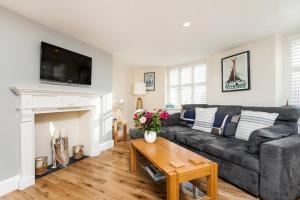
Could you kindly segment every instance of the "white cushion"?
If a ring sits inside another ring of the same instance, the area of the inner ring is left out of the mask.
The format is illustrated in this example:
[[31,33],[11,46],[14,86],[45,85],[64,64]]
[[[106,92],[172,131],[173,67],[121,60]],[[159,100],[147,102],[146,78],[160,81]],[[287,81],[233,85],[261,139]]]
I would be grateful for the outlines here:
[[279,114],[277,113],[258,112],[252,111],[246,111],[242,110],[241,113],[241,117],[236,131],[235,138],[243,140],[248,141],[250,134],[254,131],[259,129],[268,127],[273,126],[275,121]]
[[196,106],[195,111],[195,121],[193,126],[192,129],[200,130],[206,132],[210,133],[212,129],[214,121],[215,115],[216,111],[217,113],[217,109],[216,107],[210,108],[197,108]]

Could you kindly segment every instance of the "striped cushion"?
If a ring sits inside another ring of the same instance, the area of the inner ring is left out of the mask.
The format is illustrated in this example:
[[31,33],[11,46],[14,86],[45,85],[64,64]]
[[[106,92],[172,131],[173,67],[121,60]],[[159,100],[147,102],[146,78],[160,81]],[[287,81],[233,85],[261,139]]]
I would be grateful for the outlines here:
[[241,113],[241,117],[236,131],[235,137],[242,140],[248,141],[250,134],[254,131],[259,129],[268,127],[273,126],[275,121],[279,114],[277,113],[256,112],[252,111],[243,111],[242,109]]
[[217,113],[217,109],[216,107],[212,108],[200,108],[196,107],[195,110],[196,115],[194,125],[192,128],[198,130],[199,130],[210,133],[212,129],[214,121],[216,111]]

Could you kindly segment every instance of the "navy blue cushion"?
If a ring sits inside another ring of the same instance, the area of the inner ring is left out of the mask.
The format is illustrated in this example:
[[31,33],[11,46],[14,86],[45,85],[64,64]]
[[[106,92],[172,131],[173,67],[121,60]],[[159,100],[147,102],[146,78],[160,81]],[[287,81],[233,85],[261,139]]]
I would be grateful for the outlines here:
[[[213,122],[213,127],[219,128],[222,127],[223,122],[226,116],[225,114],[217,112],[215,115],[214,124]],[[228,115],[228,116],[225,123],[224,130],[225,128],[227,123],[231,121],[232,115]]]
[[183,114],[182,120],[186,121],[186,123],[191,125],[194,124],[195,118],[195,111],[193,110],[185,110]]
[[222,126],[223,122],[224,119],[226,115],[221,113],[218,113],[218,111],[215,115],[214,124],[213,122],[213,127],[220,128]]

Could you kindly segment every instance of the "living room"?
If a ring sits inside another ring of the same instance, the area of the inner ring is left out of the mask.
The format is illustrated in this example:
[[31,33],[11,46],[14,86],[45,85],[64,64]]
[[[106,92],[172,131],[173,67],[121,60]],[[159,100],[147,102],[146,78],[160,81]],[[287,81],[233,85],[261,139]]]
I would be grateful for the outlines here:
[[221,199],[242,199],[291,200],[300,198],[300,139],[299,132],[300,80],[300,2],[296,0],[281,1],[277,0],[229,1],[206,0],[196,1],[136,1],[78,1],[0,0],[0,62],[2,71],[0,90],[2,97],[1,105],[0,176],[0,199]]

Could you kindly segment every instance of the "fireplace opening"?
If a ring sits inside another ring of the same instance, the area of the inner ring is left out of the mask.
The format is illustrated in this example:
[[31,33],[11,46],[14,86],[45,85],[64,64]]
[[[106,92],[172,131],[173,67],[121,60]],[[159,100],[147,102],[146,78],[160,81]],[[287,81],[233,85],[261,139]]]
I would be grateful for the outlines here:
[[57,112],[51,113],[35,113],[35,123],[34,129],[35,135],[35,180],[66,167],[88,157],[85,150],[89,144],[88,142],[91,120],[91,110],[84,110],[80,111]]

